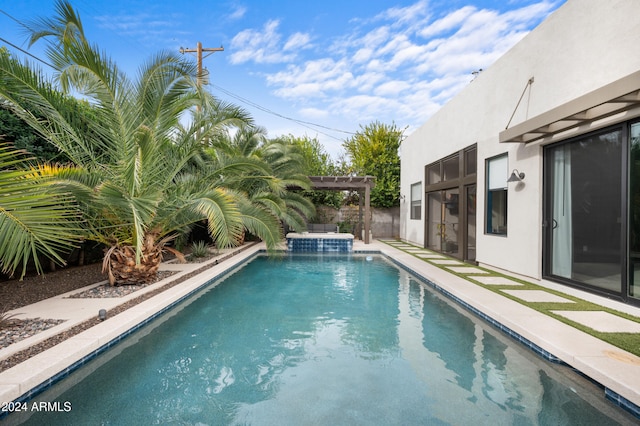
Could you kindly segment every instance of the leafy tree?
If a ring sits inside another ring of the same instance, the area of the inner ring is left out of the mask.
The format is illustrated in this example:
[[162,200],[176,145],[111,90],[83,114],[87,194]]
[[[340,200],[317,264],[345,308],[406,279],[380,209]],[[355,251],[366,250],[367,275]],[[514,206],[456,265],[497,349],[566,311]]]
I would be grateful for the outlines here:
[[[59,162],[66,162],[69,160],[44,138],[11,111],[8,105],[0,101],[0,138],[11,142],[15,148],[25,150],[34,155],[39,161],[44,162],[56,161]],[[0,57],[6,60],[11,60],[10,52],[3,46],[0,50]],[[0,84],[2,84],[2,79],[0,79]],[[36,116],[38,112],[33,112]]]
[[[343,173],[335,164],[328,153],[316,138],[311,138],[307,136],[301,137],[297,137],[290,135],[275,139],[278,141],[295,145],[299,149],[305,172],[308,176],[329,176],[342,175]],[[343,197],[342,192],[310,190],[312,191],[304,191],[303,195],[311,200],[314,205],[324,205],[338,208],[342,205]]]
[[364,127],[360,125],[360,131],[350,138],[343,142],[343,146],[351,160],[351,172],[358,175],[368,175],[376,177],[376,183],[371,192],[371,205],[375,207],[390,207],[399,205],[400,161],[398,152],[403,136],[403,131],[398,129],[395,124],[386,125],[376,121]]
[[0,106],[0,134],[6,141],[12,141],[17,149],[22,149],[31,153],[40,161],[54,161],[59,160],[66,162],[55,147],[39,135],[28,125],[5,107]]
[[[0,96],[18,116],[68,156],[77,167],[61,173],[78,199],[87,224],[88,238],[108,245],[103,265],[111,283],[149,282],[155,276],[164,250],[172,250],[167,245],[171,239],[206,218],[209,233],[221,247],[236,244],[245,230],[260,237],[272,248],[280,241],[281,229],[277,218],[252,204],[245,194],[225,186],[219,169],[202,163],[202,147],[205,141],[217,139],[227,128],[252,121],[244,110],[216,99],[197,85],[195,65],[172,53],[162,51],[142,65],[136,81],[130,80],[109,57],[86,40],[80,18],[67,1],[57,1],[55,18],[38,20],[32,24],[31,44],[45,37],[50,40],[47,56],[56,69],[55,82],[47,80],[42,73],[24,64],[0,58],[0,73],[3,77]],[[65,93],[78,93],[91,104],[95,120],[84,120],[68,108],[68,103],[58,87]],[[185,125],[179,120],[186,114],[191,114],[191,121]],[[31,112],[36,110],[42,119]]]

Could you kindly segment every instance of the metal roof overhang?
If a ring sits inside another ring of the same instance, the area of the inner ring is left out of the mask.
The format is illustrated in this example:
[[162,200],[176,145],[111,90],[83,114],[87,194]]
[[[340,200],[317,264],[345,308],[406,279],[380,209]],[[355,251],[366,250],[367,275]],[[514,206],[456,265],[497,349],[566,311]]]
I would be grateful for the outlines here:
[[528,143],[551,137],[562,132],[596,122],[614,115],[635,109],[640,107],[640,70],[621,79],[593,91],[503,131],[499,135],[499,143]]

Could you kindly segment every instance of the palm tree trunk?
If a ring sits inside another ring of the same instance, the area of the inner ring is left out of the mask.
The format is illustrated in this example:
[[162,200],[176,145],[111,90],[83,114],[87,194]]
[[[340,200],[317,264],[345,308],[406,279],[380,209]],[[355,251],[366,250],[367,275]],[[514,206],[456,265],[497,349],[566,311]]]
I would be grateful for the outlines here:
[[158,270],[162,260],[162,247],[158,246],[149,247],[145,247],[141,256],[139,263],[136,264],[135,247],[131,246],[112,246],[105,255],[103,263],[103,272],[108,272],[110,285],[143,284],[153,282],[157,275]]

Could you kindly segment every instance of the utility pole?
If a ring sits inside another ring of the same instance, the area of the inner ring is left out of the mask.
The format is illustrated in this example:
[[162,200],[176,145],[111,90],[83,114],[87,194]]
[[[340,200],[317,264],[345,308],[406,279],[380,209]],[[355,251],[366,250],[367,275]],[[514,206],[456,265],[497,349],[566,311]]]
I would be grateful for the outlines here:
[[[181,47],[179,51],[183,54],[186,53],[196,53],[197,61],[197,71],[198,83],[201,84],[202,82],[203,70],[202,63],[203,59],[218,51],[224,51],[224,48],[222,46],[218,48],[203,48],[201,42],[198,41],[196,49],[183,48]],[[209,52],[206,56],[203,57],[203,52]]]
[[[218,51],[224,51],[224,48],[222,46],[218,48],[203,48],[201,42],[198,42],[196,49],[182,48],[182,46],[179,50],[181,54],[188,53],[196,53],[197,63],[197,81],[198,87],[201,87],[203,82],[203,68],[202,63],[203,59]],[[198,113],[201,109],[201,106],[197,104],[197,109]],[[207,53],[203,58],[203,52],[207,52]]]

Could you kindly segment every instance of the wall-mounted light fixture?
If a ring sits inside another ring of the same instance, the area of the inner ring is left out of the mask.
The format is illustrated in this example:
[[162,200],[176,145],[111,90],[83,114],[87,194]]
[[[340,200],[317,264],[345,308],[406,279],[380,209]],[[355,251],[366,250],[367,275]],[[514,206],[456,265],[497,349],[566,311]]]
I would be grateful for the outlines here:
[[107,311],[104,309],[100,309],[98,314],[98,318],[102,321],[104,321],[106,319],[107,315]]
[[507,180],[507,182],[518,182],[522,181],[525,177],[525,173],[521,172],[520,172],[516,169],[514,169],[511,175]]
[[399,198],[401,198],[399,199],[403,201],[401,202],[405,202],[405,197],[406,199],[405,195],[401,194],[400,194]]

